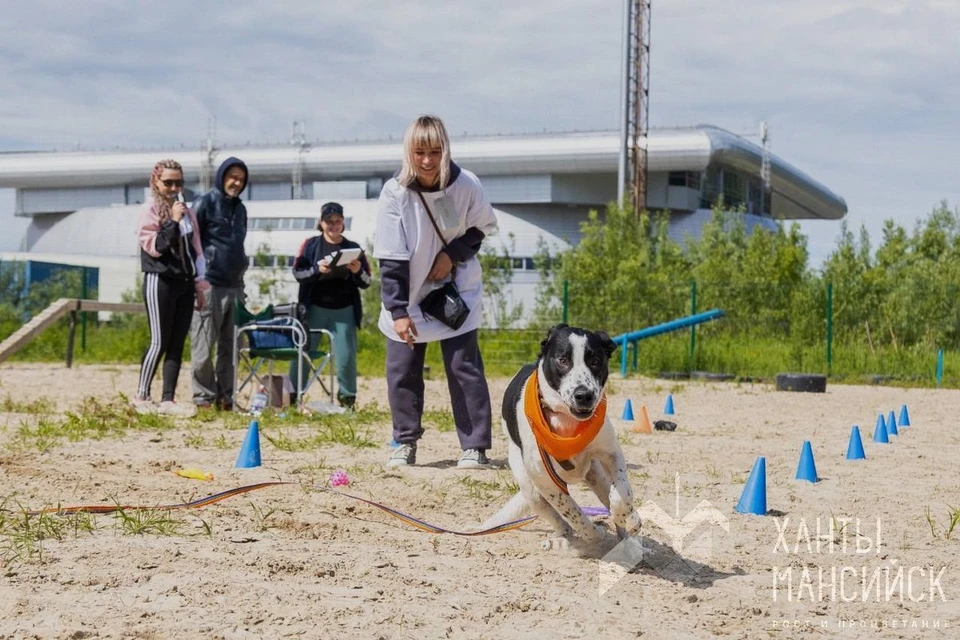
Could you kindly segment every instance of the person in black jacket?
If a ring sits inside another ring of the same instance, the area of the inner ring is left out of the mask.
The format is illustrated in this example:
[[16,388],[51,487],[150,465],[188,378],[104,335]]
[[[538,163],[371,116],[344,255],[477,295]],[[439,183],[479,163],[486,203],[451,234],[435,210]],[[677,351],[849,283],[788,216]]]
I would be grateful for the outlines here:
[[[359,245],[343,237],[344,225],[343,207],[337,202],[328,202],[322,206],[317,228],[322,233],[304,241],[294,264],[293,273],[299,284],[299,303],[308,307],[308,323],[311,329],[326,329],[334,335],[334,358],[337,375],[337,398],[342,407],[353,408],[357,392],[357,333],[362,317],[361,289],[369,287],[371,280],[370,264],[362,253],[357,259],[344,263],[338,260],[338,252],[347,249],[360,249]],[[290,378],[295,390],[299,388],[297,362],[290,365]],[[316,347],[318,336],[312,339],[311,349]],[[298,399],[295,391],[291,403],[295,405]]]
[[[203,294],[210,286],[205,278],[205,265],[195,215],[182,201],[183,174],[181,165],[171,158],[156,163],[150,178],[151,198],[143,205],[138,218],[138,236],[142,269],[144,273],[143,292],[152,341],[143,355],[138,386],[134,404],[139,413],[156,412],[183,417],[192,415],[195,411],[192,406],[178,405],[174,400],[182,359],[182,354],[195,302],[203,304]],[[159,406],[154,406],[151,396],[152,381],[162,357],[163,361],[163,389]]]
[[[196,201],[195,208],[207,270],[206,276],[212,287],[206,296],[203,308],[194,313],[191,329],[191,358],[193,378],[193,402],[199,407],[210,407],[215,404],[220,409],[231,410],[234,405],[232,396],[235,372],[233,368],[234,328],[234,308],[236,300],[245,300],[243,276],[249,263],[244,248],[247,229],[247,211],[239,196],[248,183],[248,169],[240,159],[230,157],[221,164],[217,172],[215,186]],[[213,364],[213,350],[216,344],[216,365]]]

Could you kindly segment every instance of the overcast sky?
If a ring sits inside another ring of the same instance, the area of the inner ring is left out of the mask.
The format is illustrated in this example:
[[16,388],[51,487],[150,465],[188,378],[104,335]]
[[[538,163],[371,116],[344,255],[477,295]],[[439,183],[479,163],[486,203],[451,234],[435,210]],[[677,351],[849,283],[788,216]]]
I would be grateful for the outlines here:
[[[6,0],[0,30],[0,150],[136,147],[181,144],[194,149],[205,136],[209,117],[216,116],[218,140],[228,143],[287,141],[292,120],[305,120],[307,138],[324,141],[400,137],[410,119],[423,111],[442,115],[453,134],[619,129],[623,0],[550,0],[443,2],[352,0],[195,2],[89,1],[84,3]],[[892,218],[909,228],[942,200],[960,204],[956,151],[960,140],[960,0],[742,0],[724,4],[709,0],[653,0],[650,117],[653,127],[710,123],[738,133],[756,133],[760,119],[769,122],[772,151],[846,198],[851,228],[866,224],[876,246],[882,219]],[[834,243],[839,223],[805,223],[816,265]]]

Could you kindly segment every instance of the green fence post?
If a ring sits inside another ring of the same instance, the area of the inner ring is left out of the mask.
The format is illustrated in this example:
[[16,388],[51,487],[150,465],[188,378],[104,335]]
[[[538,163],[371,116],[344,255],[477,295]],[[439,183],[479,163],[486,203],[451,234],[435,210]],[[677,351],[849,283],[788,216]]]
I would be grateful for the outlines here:
[[[695,366],[696,331],[696,325],[690,327],[690,353],[689,370],[694,370]],[[691,284],[691,315],[695,315],[697,312],[697,284],[694,279]]]
[[830,375],[832,370],[832,313],[833,291],[832,282],[827,282],[827,289],[826,314],[826,343],[827,375]]
[[[86,347],[87,323],[87,312],[81,312],[81,351],[85,353]],[[88,296],[87,271],[87,267],[82,267],[81,276],[82,281],[81,288],[81,299],[86,300]]]
[[569,281],[565,280],[563,284],[563,291],[562,314],[562,322],[566,324],[568,321],[569,292]]

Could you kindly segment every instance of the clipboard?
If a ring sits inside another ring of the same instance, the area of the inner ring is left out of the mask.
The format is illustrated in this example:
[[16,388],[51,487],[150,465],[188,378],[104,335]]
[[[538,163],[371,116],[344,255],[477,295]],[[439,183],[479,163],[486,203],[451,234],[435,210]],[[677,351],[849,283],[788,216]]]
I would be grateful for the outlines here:
[[344,267],[351,262],[358,259],[362,255],[363,251],[361,248],[346,248],[334,252],[326,256],[324,259],[331,268],[342,266]]

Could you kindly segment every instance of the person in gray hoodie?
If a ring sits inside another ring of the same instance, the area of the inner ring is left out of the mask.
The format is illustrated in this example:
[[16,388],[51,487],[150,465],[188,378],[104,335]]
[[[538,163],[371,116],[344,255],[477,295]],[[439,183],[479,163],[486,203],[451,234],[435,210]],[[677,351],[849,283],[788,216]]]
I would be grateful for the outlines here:
[[[248,169],[242,161],[231,156],[221,164],[217,172],[215,186],[197,200],[194,205],[207,269],[207,279],[211,286],[204,305],[194,313],[191,326],[191,357],[193,384],[193,403],[203,408],[214,406],[223,410],[233,410],[233,396],[234,305],[236,300],[245,300],[243,277],[249,262],[244,247],[247,229],[247,211],[239,196],[248,183]],[[216,363],[212,362],[214,345],[216,345]]]

